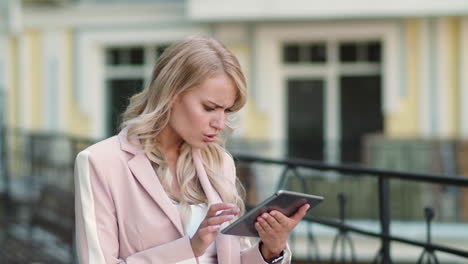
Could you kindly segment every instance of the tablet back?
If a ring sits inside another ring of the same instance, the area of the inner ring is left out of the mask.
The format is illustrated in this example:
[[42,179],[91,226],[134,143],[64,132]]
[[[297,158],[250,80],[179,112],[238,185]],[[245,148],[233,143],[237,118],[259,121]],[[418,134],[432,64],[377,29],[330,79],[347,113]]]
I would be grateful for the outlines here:
[[221,233],[225,234],[241,236],[259,237],[258,233],[254,227],[257,217],[266,212],[269,212],[275,210],[282,212],[285,216],[292,216],[300,207],[306,203],[310,203],[310,208],[314,207],[322,201],[324,197],[294,192],[281,190],[280,190],[262,202],[243,216],[222,230]]

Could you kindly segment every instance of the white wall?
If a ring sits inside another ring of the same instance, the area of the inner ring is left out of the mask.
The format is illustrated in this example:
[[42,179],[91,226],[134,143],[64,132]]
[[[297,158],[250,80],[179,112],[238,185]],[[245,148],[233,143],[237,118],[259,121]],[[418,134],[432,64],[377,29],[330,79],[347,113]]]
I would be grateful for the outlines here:
[[282,20],[314,19],[327,18],[340,18],[391,17],[403,17],[419,15],[453,15],[466,14],[468,11],[468,1],[464,0],[451,0],[447,1],[435,0],[355,0],[351,1],[341,0],[258,0],[254,1],[248,0],[239,0],[235,1],[227,0],[188,0],[188,14],[191,19],[205,21],[248,20]]

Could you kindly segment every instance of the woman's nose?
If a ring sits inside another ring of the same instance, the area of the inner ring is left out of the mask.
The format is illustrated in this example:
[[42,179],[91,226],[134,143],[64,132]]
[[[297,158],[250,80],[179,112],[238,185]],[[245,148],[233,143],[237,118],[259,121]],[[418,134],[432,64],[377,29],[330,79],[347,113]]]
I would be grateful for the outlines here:
[[217,129],[218,130],[223,130],[225,126],[225,114],[223,113],[211,122],[211,126]]

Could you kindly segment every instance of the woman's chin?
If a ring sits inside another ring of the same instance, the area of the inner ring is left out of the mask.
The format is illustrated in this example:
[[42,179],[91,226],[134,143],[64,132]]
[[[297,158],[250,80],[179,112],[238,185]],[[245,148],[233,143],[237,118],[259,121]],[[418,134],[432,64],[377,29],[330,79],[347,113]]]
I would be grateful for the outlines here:
[[189,145],[193,148],[203,149],[207,147],[211,142],[208,142],[203,141],[199,142],[189,143]]

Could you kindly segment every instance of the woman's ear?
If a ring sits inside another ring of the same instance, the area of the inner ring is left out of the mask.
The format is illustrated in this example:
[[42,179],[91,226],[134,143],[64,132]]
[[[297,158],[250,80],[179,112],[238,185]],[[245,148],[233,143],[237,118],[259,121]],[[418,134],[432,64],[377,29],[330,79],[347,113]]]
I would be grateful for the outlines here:
[[177,95],[173,97],[169,102],[169,107],[171,110],[174,105],[179,103],[180,99],[180,95]]

